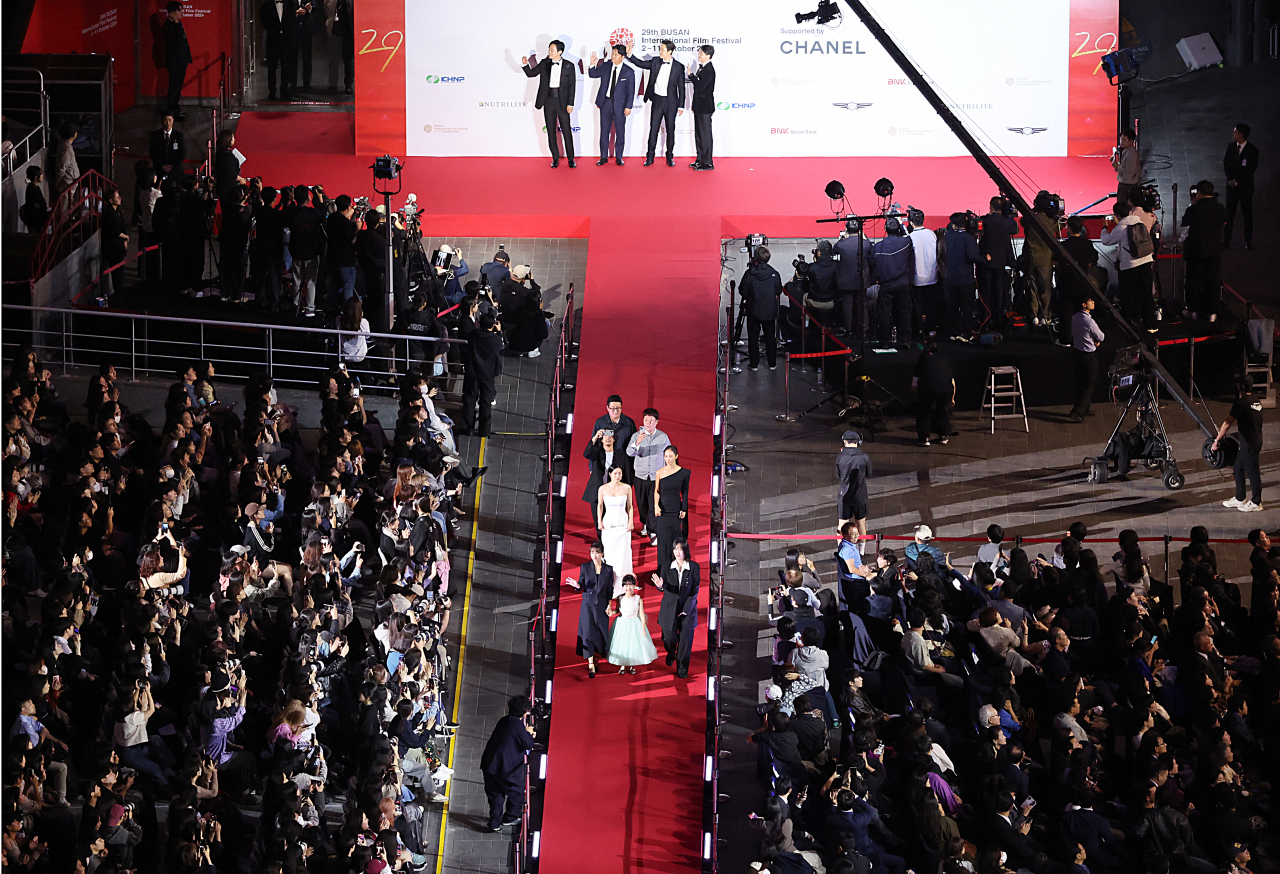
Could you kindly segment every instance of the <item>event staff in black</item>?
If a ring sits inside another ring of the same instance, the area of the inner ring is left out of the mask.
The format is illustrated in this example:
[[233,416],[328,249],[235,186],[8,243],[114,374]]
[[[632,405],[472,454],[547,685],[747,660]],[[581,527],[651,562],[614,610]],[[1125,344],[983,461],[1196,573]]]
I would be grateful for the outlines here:
[[174,127],[174,114],[166,108],[162,116],[162,128],[150,133],[149,154],[154,172],[162,179],[172,174],[176,168],[180,171],[185,155],[185,136]]
[[1226,202],[1225,206],[1227,214],[1224,235],[1224,243],[1229,245],[1232,237],[1237,204],[1243,214],[1243,230],[1246,249],[1252,249],[1254,176],[1258,160],[1258,147],[1248,142],[1251,131],[1248,124],[1240,123],[1234,128],[1232,141],[1228,146],[1223,160],[1227,183]]
[[692,110],[694,117],[694,125],[696,161],[688,166],[696,170],[714,170],[712,117],[715,111],[715,71],[712,61],[714,46],[708,44],[700,47],[698,53],[697,68],[691,63],[688,68],[688,81],[693,84]]
[[221,214],[219,233],[219,269],[223,300],[241,303],[245,276],[244,252],[249,240],[249,211],[247,205],[247,181],[239,175],[240,162],[234,151],[235,137],[231,131],[225,130],[219,134],[214,166],[214,175]]
[[[1233,468],[1235,483],[1235,493],[1233,498],[1223,502],[1223,506],[1247,512],[1262,511],[1262,488],[1260,468],[1260,454],[1263,443],[1262,401],[1252,395],[1253,381],[1247,376],[1237,381],[1238,396],[1229,413],[1220,426],[1211,448],[1215,451],[1233,424],[1237,427],[1238,449]],[[1246,501],[1246,477],[1251,488],[1251,498]]]
[[564,139],[565,153],[570,168],[576,167],[571,120],[570,115],[574,108],[576,89],[576,71],[573,64],[563,58],[564,44],[561,40],[551,40],[548,46],[548,55],[535,66],[530,66],[527,56],[521,58],[524,73],[528,78],[539,77],[538,91],[535,101],[535,108],[542,109],[553,168],[559,167],[560,153],[557,137],[557,126]]
[[923,352],[917,362],[912,382],[917,394],[917,433],[919,446],[929,446],[931,433],[939,435],[938,443],[946,445],[951,435],[950,411],[955,402],[956,384],[949,360],[940,352],[937,341],[930,339],[925,342]]
[[[902,348],[910,343],[912,334],[911,314],[912,310],[911,290],[915,264],[913,243],[898,218],[890,217],[885,224],[886,236],[873,246],[870,265],[873,280],[880,286],[876,304],[879,338],[882,344],[894,342]],[[895,327],[897,331],[895,342],[892,332]]]
[[610,151],[610,132],[614,134],[614,154],[617,165],[622,166],[625,162],[623,156],[625,150],[626,118],[631,113],[636,89],[633,69],[625,64],[626,48],[622,45],[612,45],[610,59],[597,61],[597,55],[593,52],[590,57],[589,77],[603,80],[594,102],[600,113],[600,155],[597,165],[602,166],[608,162]]
[[1224,230],[1227,219],[1226,210],[1217,199],[1213,183],[1203,179],[1191,188],[1191,202],[1181,218],[1185,275],[1186,317],[1215,320],[1214,303],[1221,285],[1221,264]]
[[587,659],[589,679],[596,676],[595,659],[597,655],[607,656],[610,633],[609,619],[606,611],[614,590],[614,569],[604,562],[604,546],[597,541],[590,545],[590,560],[580,566],[579,579],[575,582],[569,579],[569,584],[580,591],[582,596],[579,617],[577,647],[577,654]]
[[289,99],[296,75],[296,62],[292,62],[296,49],[297,19],[298,5],[297,0],[263,0],[260,10],[260,21],[263,28],[267,72],[268,100],[277,99],[277,73],[280,81],[280,96]]
[[698,598],[700,586],[700,565],[688,559],[688,542],[679,538],[673,545],[673,560],[668,566],[659,568],[660,573],[652,573],[652,582],[664,591],[658,616],[668,666],[676,664],[676,677],[687,678],[698,614]]
[[1008,205],[1004,198],[997,196],[990,199],[990,212],[981,218],[981,237],[979,241],[979,258],[977,273],[979,295],[988,311],[986,317],[990,319],[988,329],[1003,330],[1008,306],[1008,275],[1005,269],[1015,263],[1011,239],[1019,231],[1017,222],[1004,212]]
[[981,258],[977,239],[970,228],[969,213],[957,212],[952,214],[943,239],[946,254],[943,280],[944,320],[948,334],[953,340],[968,341],[970,337],[974,304],[975,282],[975,268]]
[[526,755],[536,747],[532,736],[533,724],[529,699],[525,696],[515,696],[508,700],[508,713],[498,721],[481,757],[481,768],[490,809],[489,829],[496,833],[505,825],[512,825],[521,821],[521,811],[524,801]]
[[833,246],[833,252],[838,258],[836,265],[836,278],[844,329],[846,333],[860,343],[865,333],[865,297],[873,244],[863,235],[860,219],[849,219],[840,238]]
[[164,46],[165,64],[168,74],[167,108],[172,111],[178,120],[185,120],[187,116],[179,111],[179,103],[187,69],[192,61],[191,51],[182,21],[182,3],[177,0],[170,0],[166,7],[167,15],[162,27],[162,34]]
[[751,263],[741,280],[740,288],[747,314],[749,364],[751,370],[758,370],[760,360],[759,337],[763,331],[767,358],[770,370],[776,369],[776,323],[779,313],[779,299],[783,289],[781,278],[777,271],[769,265],[770,253],[766,246],[757,246],[754,251]]
[[[476,433],[483,438],[490,435],[492,412],[492,402],[496,397],[496,379],[503,371],[502,351],[505,347],[500,324],[492,314],[481,314],[478,323],[478,330],[468,337],[466,368],[468,379],[464,380],[464,388],[458,426],[454,430],[455,435]],[[477,426],[477,404],[479,409]]]
[[354,68],[355,46],[354,14],[350,0],[337,0],[334,9],[333,19],[330,26],[333,39],[337,42],[337,53],[330,62],[331,91],[336,90],[336,64],[339,59],[343,66],[343,86],[345,94],[352,95],[354,91]]
[[627,43],[628,62],[650,73],[643,101],[650,103],[650,126],[644,167],[654,164],[660,124],[666,124],[666,165],[674,168],[675,124],[677,116],[683,114],[685,98],[685,70],[674,58],[675,43],[670,40],[663,40],[659,45],[659,57],[645,60],[631,55],[633,44]]
[[859,448],[862,441],[859,431],[849,430],[842,434],[842,448],[836,459],[835,468],[839,485],[838,498],[839,530],[847,522],[855,522],[860,536],[865,536],[869,497],[868,481],[872,473],[871,459]]
[[299,0],[296,16],[295,49],[288,61],[292,66],[290,81],[297,85],[297,65],[300,59],[302,66],[302,87],[310,90],[313,66],[313,36],[316,30],[323,32],[324,24],[323,5],[319,12],[314,11],[314,6],[312,2],[303,3]]
[[1080,299],[1078,311],[1073,315],[1071,325],[1072,355],[1076,379],[1077,399],[1069,415],[1069,421],[1077,424],[1083,422],[1084,417],[1092,415],[1090,409],[1094,387],[1098,373],[1097,352],[1099,346],[1105,339],[1105,335],[1091,315],[1095,305],[1093,294],[1087,293]]

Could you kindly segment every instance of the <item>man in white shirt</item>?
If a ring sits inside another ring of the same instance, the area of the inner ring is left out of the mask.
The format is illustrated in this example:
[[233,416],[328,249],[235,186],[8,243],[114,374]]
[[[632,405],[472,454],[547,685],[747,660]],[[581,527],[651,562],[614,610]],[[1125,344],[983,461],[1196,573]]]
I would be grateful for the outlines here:
[[683,114],[686,94],[684,68],[674,60],[675,43],[670,40],[663,40],[659,47],[659,57],[645,60],[632,55],[633,43],[627,43],[627,62],[641,69],[647,70],[650,75],[644,98],[651,106],[649,135],[644,166],[651,166],[654,162],[660,125],[666,124],[666,165],[674,168],[675,124],[677,116]]
[[912,290],[915,305],[914,334],[919,338],[925,338],[932,332],[940,329],[942,305],[940,290],[937,255],[938,239],[935,232],[924,227],[925,217],[922,209],[908,208],[908,236],[912,244],[914,259]]
[[1149,333],[1155,333],[1157,329],[1153,288],[1154,246],[1147,226],[1129,202],[1117,201],[1113,207],[1114,221],[1109,218],[1100,238],[1101,244],[1118,246],[1117,260],[1119,280],[1119,297],[1122,314],[1136,326],[1144,325]]

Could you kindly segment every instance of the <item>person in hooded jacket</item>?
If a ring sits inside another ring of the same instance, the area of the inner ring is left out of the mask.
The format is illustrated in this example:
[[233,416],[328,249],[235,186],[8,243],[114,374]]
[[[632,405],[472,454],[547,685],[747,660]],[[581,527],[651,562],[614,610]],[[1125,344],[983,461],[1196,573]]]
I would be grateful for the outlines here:
[[911,290],[915,264],[912,242],[898,218],[891,218],[886,221],[887,236],[873,245],[871,262],[872,277],[880,286],[877,307],[880,343],[884,344],[892,341],[892,328],[897,327],[897,344],[904,345],[910,342],[912,306]]
[[758,369],[760,361],[759,336],[763,330],[767,359],[770,370],[776,369],[776,322],[779,312],[779,299],[783,289],[780,274],[768,264],[771,256],[767,246],[758,246],[754,251],[751,263],[741,280],[740,289],[747,312],[749,366],[753,371]]

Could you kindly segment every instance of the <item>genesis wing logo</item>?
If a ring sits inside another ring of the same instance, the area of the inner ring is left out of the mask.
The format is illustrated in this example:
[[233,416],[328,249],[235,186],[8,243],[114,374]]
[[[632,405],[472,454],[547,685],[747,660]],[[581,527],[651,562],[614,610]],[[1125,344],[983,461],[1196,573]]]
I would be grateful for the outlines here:
[[864,103],[860,102],[833,102],[833,106],[846,110],[855,111],[867,108],[873,105],[872,103],[868,102]]
[[1026,126],[1022,127],[1010,127],[1006,129],[1012,132],[1027,136],[1038,134],[1048,130],[1044,127],[1037,127]]

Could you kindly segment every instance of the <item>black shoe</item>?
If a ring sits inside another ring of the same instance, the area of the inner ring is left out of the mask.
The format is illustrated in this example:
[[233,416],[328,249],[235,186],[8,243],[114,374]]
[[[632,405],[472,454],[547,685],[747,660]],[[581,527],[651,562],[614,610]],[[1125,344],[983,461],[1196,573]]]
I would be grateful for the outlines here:
[[620,157],[615,159],[615,163],[619,166],[623,166],[625,162],[623,158]]
[[597,166],[603,166],[607,164],[609,160],[607,157],[601,157],[596,163]]
[[569,168],[576,168],[576,162],[574,158],[568,158],[568,164]]
[[274,101],[277,100],[277,96],[275,92],[271,91],[268,95],[266,99],[270,101]]
[[675,663],[676,659],[675,655],[669,653],[666,657],[666,665],[669,666],[673,665]]
[[643,166],[646,167],[651,166],[654,162],[654,158],[646,158],[643,163]]
[[588,675],[589,678],[596,678],[596,668],[593,666],[589,666],[589,670]]
[[1080,414],[1073,411],[1068,416],[1068,421],[1074,424],[1083,423],[1084,419]]
[[701,169],[701,164],[696,161],[687,165],[692,169]]
[[554,158],[550,166],[553,169],[558,168],[560,162],[560,158]]
[[700,171],[708,171],[714,169],[714,163],[701,165],[693,168]]
[[676,678],[683,679],[687,678],[688,675],[687,670],[681,671],[683,670],[677,670],[675,674]]
[[175,120],[180,121],[185,121],[188,119],[188,115],[184,112],[179,111],[174,114]]
[[494,826],[489,829],[492,833],[497,833],[502,831],[502,826]]
[[1246,241],[1245,244],[1245,249],[1248,250],[1253,250],[1253,245],[1252,241]]
[[667,157],[666,162],[668,167],[675,167],[674,157]]
[[523,821],[520,819],[503,819],[502,824],[503,826],[520,824]]

